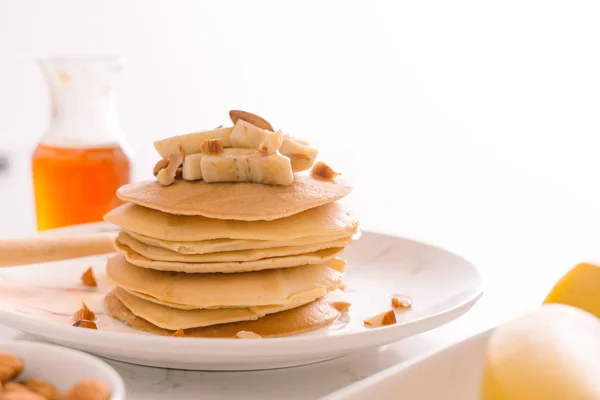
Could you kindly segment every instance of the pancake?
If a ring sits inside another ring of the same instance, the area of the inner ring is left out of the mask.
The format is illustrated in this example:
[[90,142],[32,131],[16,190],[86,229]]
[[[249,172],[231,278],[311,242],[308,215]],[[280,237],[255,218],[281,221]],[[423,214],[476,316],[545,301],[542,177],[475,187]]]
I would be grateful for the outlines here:
[[291,304],[299,298],[308,297],[316,292],[321,293],[333,290],[341,284],[346,263],[341,260],[332,260],[322,264],[235,274],[193,274],[159,271],[135,266],[127,262],[120,253],[109,258],[106,269],[107,276],[117,285],[131,292],[139,292],[164,302],[195,308],[238,307]]
[[357,240],[359,233],[353,234],[342,233],[338,235],[318,236],[310,236],[294,239],[273,241],[265,240],[231,239],[215,239],[200,241],[175,241],[158,239],[143,235],[130,231],[124,231],[129,235],[138,241],[145,244],[156,247],[169,250],[181,254],[203,254],[221,252],[245,250],[266,249],[277,247],[294,247],[331,241],[340,239],[351,240]]
[[201,241],[215,239],[238,239],[280,241],[312,236],[326,237],[332,235],[353,235],[358,229],[358,222],[354,217],[352,213],[339,203],[333,203],[306,211],[288,218],[271,221],[258,221],[254,222],[218,220],[199,216],[182,216],[169,214],[143,207],[130,204],[122,205],[112,210],[104,216],[104,220],[119,226],[125,230],[130,231],[153,238],[172,241]]
[[184,255],[161,248],[145,244],[138,241],[124,232],[120,232],[115,240],[121,244],[127,246],[137,253],[149,259],[159,261],[170,261],[192,263],[226,262],[235,261],[251,261],[275,257],[279,257],[309,253],[333,247],[345,247],[352,243],[352,238],[348,239],[342,239],[302,246],[290,247],[280,247],[265,249],[245,250],[204,254]]
[[139,205],[172,214],[200,216],[217,219],[245,221],[268,221],[287,217],[341,199],[350,193],[351,187],[343,183],[318,180],[305,175],[296,175],[293,184],[288,186],[267,185],[254,183],[219,183],[193,182],[178,180],[169,186],[162,186],[155,180],[129,184],[120,187],[117,191],[117,196],[125,202]]
[[228,308],[184,310],[172,308],[142,299],[120,288],[116,288],[115,293],[119,300],[132,312],[137,316],[142,318],[161,328],[175,330],[209,326],[227,323],[256,320],[266,315],[283,311],[315,301],[315,297],[311,297],[299,299],[295,303],[291,303],[286,305],[272,305],[243,308]]
[[[307,304],[281,312],[267,315],[257,320],[215,325],[199,328],[185,329],[185,337],[226,338],[233,338],[239,331],[251,331],[264,338],[294,335],[323,327],[335,321],[341,314],[326,296]],[[109,315],[127,324],[135,329],[168,336],[172,335],[176,331],[161,328],[134,314],[118,299],[114,290],[105,297],[106,307]]]
[[345,249],[342,247],[338,247],[321,250],[314,252],[288,256],[271,258],[252,261],[236,262],[189,263],[183,262],[152,260],[137,253],[127,246],[119,242],[115,242],[115,247],[116,251],[124,255],[128,262],[137,266],[163,271],[174,271],[190,273],[234,273],[293,267],[311,264],[317,264],[325,262],[338,256]]

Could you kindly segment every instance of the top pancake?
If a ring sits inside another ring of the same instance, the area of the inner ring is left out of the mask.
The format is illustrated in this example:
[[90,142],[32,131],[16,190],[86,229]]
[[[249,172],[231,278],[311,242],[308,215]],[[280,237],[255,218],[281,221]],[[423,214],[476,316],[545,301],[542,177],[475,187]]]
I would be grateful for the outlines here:
[[118,189],[117,195],[121,200],[171,214],[201,216],[218,219],[248,221],[271,220],[287,217],[318,206],[333,202],[344,197],[350,193],[351,187],[340,182],[321,181],[304,175],[296,175],[293,185],[280,186],[251,183],[207,183],[203,181],[191,182],[177,179],[174,184],[165,187],[154,181],[147,181],[125,185]]

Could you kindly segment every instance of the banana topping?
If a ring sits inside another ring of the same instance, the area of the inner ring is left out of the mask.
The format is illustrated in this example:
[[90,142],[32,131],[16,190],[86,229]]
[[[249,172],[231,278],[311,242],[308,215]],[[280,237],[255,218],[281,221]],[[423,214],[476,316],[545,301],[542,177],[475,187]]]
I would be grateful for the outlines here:
[[[154,173],[159,183],[166,186],[171,185],[176,178],[181,177],[185,180],[203,180],[207,182],[250,182],[279,185],[291,185],[294,180],[294,173],[310,169],[314,164],[317,154],[317,150],[304,141],[283,134],[281,130],[275,131],[269,122],[254,114],[232,109],[229,116],[234,123],[234,127],[221,127],[211,130],[181,135],[155,141],[154,146],[162,158],[155,167]],[[180,155],[181,160],[172,158]]]

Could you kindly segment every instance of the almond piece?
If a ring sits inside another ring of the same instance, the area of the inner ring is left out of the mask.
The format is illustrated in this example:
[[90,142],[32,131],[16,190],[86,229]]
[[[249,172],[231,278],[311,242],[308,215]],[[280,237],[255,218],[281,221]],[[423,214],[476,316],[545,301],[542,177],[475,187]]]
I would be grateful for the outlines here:
[[2,392],[2,395],[0,395],[0,400],[45,400],[45,398],[39,395],[28,390],[20,391]]
[[350,308],[351,304],[351,303],[343,301],[333,302],[332,305],[333,307],[340,312],[343,312]]
[[169,166],[170,162],[169,158],[163,158],[156,163],[153,169],[153,175],[156,176],[158,175],[159,171]]
[[13,379],[21,373],[24,367],[24,362],[18,357],[12,354],[8,353],[0,353],[0,381],[5,382]]
[[224,147],[222,138],[214,138],[216,139],[211,139],[203,140],[201,146],[201,152],[205,154],[209,154],[216,155],[222,153]]
[[185,331],[181,328],[179,329],[170,336],[179,337],[184,337],[185,335]]
[[77,311],[73,316],[73,321],[81,321],[83,320],[92,321],[96,320],[96,316],[94,312],[90,310],[84,302],[82,302],[82,308]]
[[393,309],[383,313],[382,313],[363,321],[365,327],[379,327],[394,324],[396,323],[396,317]]
[[236,333],[235,338],[242,339],[259,339],[263,338],[259,335],[251,331],[240,331]]
[[95,379],[86,379],[79,382],[69,389],[63,398],[63,400],[108,400],[111,394],[110,390],[107,386]]
[[[26,386],[21,383],[15,382],[10,382],[11,381],[4,383],[4,384],[3,388],[4,392],[30,392],[30,391]],[[0,396],[0,400],[4,398]]]
[[97,326],[95,322],[87,320],[78,320],[80,321],[76,321],[72,326],[83,328],[92,329],[97,330]]
[[82,274],[81,279],[82,283],[86,286],[93,287],[97,287],[97,282],[94,275],[92,267],[90,267]]
[[62,394],[53,384],[48,381],[41,379],[32,379],[21,382],[31,391],[43,397],[48,400],[61,400]]
[[393,308],[395,309],[402,308],[411,308],[412,306],[412,299],[410,296],[402,294],[394,294],[391,299],[391,303]]
[[323,162],[317,162],[313,167],[311,171],[311,176],[316,179],[330,181],[332,181],[338,176],[342,173],[334,172],[333,169]]
[[270,123],[261,117],[257,115],[247,112],[239,110],[230,110],[229,113],[231,121],[236,124],[240,119],[260,128],[272,131],[274,130]]

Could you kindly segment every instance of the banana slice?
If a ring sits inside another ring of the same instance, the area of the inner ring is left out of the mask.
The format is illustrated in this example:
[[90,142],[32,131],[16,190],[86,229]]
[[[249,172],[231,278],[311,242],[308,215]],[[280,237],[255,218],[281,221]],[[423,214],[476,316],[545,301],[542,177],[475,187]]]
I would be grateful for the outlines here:
[[277,152],[269,155],[253,149],[230,148],[217,155],[213,155],[198,153],[186,157],[183,166],[183,180],[196,180],[203,179],[207,182],[250,182],[267,184],[286,185],[292,184],[294,179],[289,158],[283,156]]
[[[187,157],[201,152],[201,148],[203,141],[211,139],[222,139],[224,148],[240,148],[259,149],[265,140],[271,141],[267,153],[277,147],[278,141],[278,133],[262,129],[240,119],[234,127],[230,127],[176,136],[153,142],[155,147],[160,156],[164,158],[178,151],[178,145],[181,145]],[[317,150],[309,146],[306,142],[292,138],[288,136],[283,136],[281,145],[278,149],[282,155],[290,159],[292,171],[298,172],[310,169],[314,163],[317,155]]]
[[318,150],[311,147],[305,142],[298,141],[289,137],[284,137],[283,143],[279,149],[280,153],[284,155],[290,159],[293,171],[296,172],[304,171],[310,169],[313,165],[317,156]]
[[200,153],[203,141],[213,139],[223,139],[223,147],[232,147],[231,141],[229,140],[233,127],[226,127],[205,131],[181,135],[171,137],[160,140],[154,142],[154,146],[160,156],[164,158],[178,151],[178,145],[182,146],[186,156],[193,154]]
[[280,148],[283,142],[284,137],[282,132],[279,130],[275,132],[269,132],[267,136],[266,135],[259,147],[259,151],[270,155],[276,153]]

